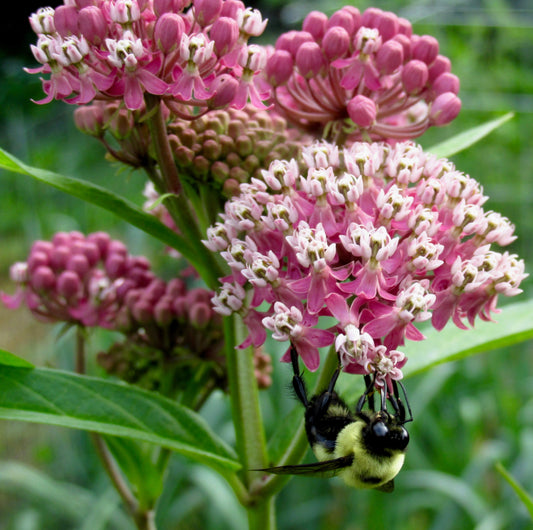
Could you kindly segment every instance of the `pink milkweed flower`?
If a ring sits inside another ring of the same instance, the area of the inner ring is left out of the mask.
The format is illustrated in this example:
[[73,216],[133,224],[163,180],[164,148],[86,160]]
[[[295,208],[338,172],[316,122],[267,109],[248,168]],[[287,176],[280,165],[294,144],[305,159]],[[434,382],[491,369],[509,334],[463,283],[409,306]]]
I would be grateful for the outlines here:
[[[384,143],[355,143],[343,149],[322,140],[304,148],[298,161],[274,160],[261,177],[240,185],[240,193],[227,202],[221,220],[208,231],[206,246],[221,255],[231,269],[232,288],[240,293],[233,310],[226,303],[225,312],[238,312],[249,322],[250,334],[244,343],[258,346],[265,337],[259,330],[270,329],[275,340],[290,340],[309,369],[316,369],[321,358],[317,348],[334,344],[345,372],[375,376],[376,384],[392,389],[393,381],[400,379],[406,355],[396,350],[408,340],[423,340],[416,323],[430,320],[436,329],[441,329],[450,319],[462,329],[478,317],[487,320],[496,309],[496,296],[518,294],[520,282],[525,278],[523,261],[507,253],[501,254],[490,249],[491,243],[507,244],[514,240],[513,227],[507,219],[482,209],[486,199],[478,182],[457,170],[451,162],[429,155],[412,142]],[[226,297],[227,286],[221,289],[221,298]],[[289,351],[281,360],[290,361]]]
[[[263,318],[263,325],[273,332],[273,338],[283,341],[290,340],[293,347],[295,347],[307,368],[311,371],[316,371],[320,363],[320,359],[318,348],[330,345],[333,341],[334,335],[327,330],[315,329],[309,326],[314,322],[314,318],[308,316],[305,318],[301,311],[294,306],[290,308],[279,302],[274,303],[274,316]],[[290,348],[281,359],[287,362],[290,358]]]
[[313,10],[303,22],[302,31],[291,31],[280,36],[266,66],[266,78],[271,85],[277,110],[292,123],[314,134],[340,143],[364,140],[406,140],[419,136],[431,125],[446,125],[457,116],[462,104],[457,96],[459,88],[458,78],[450,73],[450,61],[439,53],[438,42],[433,37],[414,35],[410,24],[392,13],[369,7],[362,15],[356,8],[342,8],[329,17]]
[[266,62],[266,53],[265,49],[257,45],[251,45],[242,49],[235,68],[236,72],[240,74],[239,85],[233,102],[233,106],[238,109],[244,108],[249,98],[252,104],[258,108],[267,108],[263,101],[268,99],[270,92],[268,86],[259,75],[264,69]]
[[123,95],[125,104],[128,109],[133,110],[141,108],[144,103],[144,91],[154,94],[161,95],[167,91],[168,85],[155,74],[160,70],[161,61],[158,57],[152,60],[146,51],[141,40],[127,30],[119,40],[109,38],[105,40],[109,53],[107,59],[110,64],[123,71],[124,77],[116,82],[109,92],[114,95]]
[[[248,46],[249,37],[261,35],[266,25],[258,11],[247,9],[239,0],[154,0],[121,0],[90,2],[69,2],[65,5],[39,10],[30,17],[30,24],[38,36],[37,46],[31,46],[35,57],[42,66],[27,72],[44,74],[42,82],[46,97],[37,103],[46,103],[56,98],[81,105],[94,100],[123,101],[129,111],[143,108],[145,93],[163,96],[165,108],[180,117],[193,116],[199,110],[230,107],[242,108],[249,98],[263,108],[271,93],[260,75],[264,65],[256,49]],[[247,51],[252,58],[238,65],[238,58]]]
[[181,60],[184,62],[184,67],[176,67],[174,74],[177,79],[175,84],[171,88],[171,93],[186,101],[191,99],[194,92],[194,97],[201,100],[210,98],[206,85],[206,81],[202,74],[202,70],[210,70],[216,61],[216,57],[214,54],[214,41],[208,41],[204,34],[199,34],[192,36],[183,33],[181,39],[179,48]]

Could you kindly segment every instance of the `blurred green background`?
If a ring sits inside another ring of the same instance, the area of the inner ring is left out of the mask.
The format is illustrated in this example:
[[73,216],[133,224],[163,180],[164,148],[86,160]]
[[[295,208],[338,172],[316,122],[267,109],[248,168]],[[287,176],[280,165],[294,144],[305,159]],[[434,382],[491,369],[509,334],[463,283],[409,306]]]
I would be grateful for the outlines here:
[[[468,529],[492,530],[532,528],[531,520],[515,494],[493,468],[499,460],[528,491],[533,493],[533,411],[532,344],[527,343],[446,365],[406,381],[415,420],[410,426],[411,441],[405,466],[393,494],[349,490],[338,480],[294,478],[277,500],[280,529]],[[470,149],[451,158],[459,169],[480,181],[490,199],[484,207],[502,212],[516,224],[519,238],[511,248],[529,263],[533,260],[533,212],[533,8],[529,0],[424,0],[403,2],[392,0],[355,4],[362,11],[371,5],[395,12],[413,22],[415,33],[437,36],[443,54],[452,59],[452,70],[461,80],[462,113],[450,126],[429,131],[419,140],[425,148],[469,128],[512,111],[516,117]],[[85,433],[12,422],[0,422],[0,530],[86,529],[132,529],[106,477],[101,473]],[[72,108],[56,102],[42,107],[29,102],[42,97],[39,78],[22,72],[22,66],[35,66],[28,46],[35,40],[28,29],[27,16],[43,3],[20,2],[11,9],[9,24],[0,42],[0,146],[29,163],[107,186],[142,204],[143,174],[125,171],[104,161],[104,149],[74,129],[71,118]],[[7,277],[10,263],[24,259],[34,238],[48,238],[57,230],[106,231],[126,241],[133,253],[146,253],[159,271],[172,274],[172,263],[161,246],[104,211],[71,198],[26,177],[3,172],[0,177],[0,289],[12,292]],[[159,529],[245,529],[245,516],[224,483],[209,471],[174,458],[160,506]],[[34,322],[24,311],[9,312],[0,307],[0,347],[26,357],[40,365],[71,368],[71,336],[58,337],[58,331]],[[280,31],[300,27],[301,20],[312,8],[331,13],[345,2],[267,0],[246,3],[258,8],[271,20],[264,41],[273,42]],[[262,395],[264,417],[269,434],[295,404],[288,390],[290,370],[274,360],[274,385]],[[217,393],[202,412],[219,433],[232,440],[232,429],[225,397]],[[521,300],[532,295],[532,279],[526,280]],[[93,338],[94,349],[108,337]]]

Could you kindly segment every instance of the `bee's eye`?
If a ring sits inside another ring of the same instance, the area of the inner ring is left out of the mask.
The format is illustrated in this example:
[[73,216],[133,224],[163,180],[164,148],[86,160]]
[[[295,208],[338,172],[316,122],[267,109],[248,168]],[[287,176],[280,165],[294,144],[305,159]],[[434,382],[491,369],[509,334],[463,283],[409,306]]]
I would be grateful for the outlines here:
[[380,421],[378,422],[377,422],[372,426],[372,430],[373,434],[376,438],[383,438],[388,435],[389,431],[388,427],[387,426],[384,422]]
[[401,427],[401,428],[395,437],[394,444],[395,442],[395,447],[400,450],[404,450],[407,446],[409,442],[409,434],[407,430],[405,428]]

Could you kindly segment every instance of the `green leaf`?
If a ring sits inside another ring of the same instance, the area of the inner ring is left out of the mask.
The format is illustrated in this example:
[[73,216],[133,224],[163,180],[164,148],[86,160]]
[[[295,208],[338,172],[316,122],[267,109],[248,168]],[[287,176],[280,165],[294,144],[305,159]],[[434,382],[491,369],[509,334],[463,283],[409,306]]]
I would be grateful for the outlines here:
[[0,365],[5,365],[18,367],[33,368],[34,366],[32,363],[9,352],[0,349]]
[[462,132],[447,140],[433,146],[424,149],[432,153],[438,157],[449,157],[469,147],[482,139],[490,133],[514,117],[514,113],[508,113],[503,116]]
[[409,359],[403,370],[405,376],[411,375],[426,371],[436,365],[464,358],[471,355],[522,342],[533,337],[533,300],[506,305],[500,314],[495,315],[494,322],[477,321],[474,329],[462,330],[450,323],[446,328],[439,332],[432,328],[422,330],[428,339],[418,342],[411,342],[404,351]]
[[240,468],[233,450],[213,432],[201,417],[192,411],[156,393],[152,393],[126,384],[54,370],[37,368],[31,369],[0,365],[0,418],[64,426],[155,443],[177,452],[203,464],[209,465],[223,474]]
[[163,224],[155,217],[145,212],[133,203],[97,185],[81,180],[65,176],[46,170],[29,166],[0,148],[0,167],[11,171],[28,175],[68,194],[100,207],[111,212],[169,246],[179,251],[190,259],[194,263],[194,253],[189,243],[181,236],[173,231]]
[[533,519],[533,499],[521,486],[509,473],[503,466],[499,461],[495,466],[497,470],[500,474],[510,485],[521,500],[527,509],[529,513],[531,518]]

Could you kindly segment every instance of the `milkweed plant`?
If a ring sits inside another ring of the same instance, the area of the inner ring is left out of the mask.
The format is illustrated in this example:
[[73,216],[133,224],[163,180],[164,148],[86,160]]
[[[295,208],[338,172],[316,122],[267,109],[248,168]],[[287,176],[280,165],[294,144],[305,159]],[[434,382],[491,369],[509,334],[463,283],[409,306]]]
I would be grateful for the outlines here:
[[[172,450],[212,469],[224,478],[248,513],[249,528],[275,528],[274,500],[288,479],[256,470],[275,465],[300,463],[306,449],[302,409],[297,422],[284,422],[286,444],[275,455],[268,452],[257,392],[270,390],[273,362],[290,362],[293,347],[307,372],[318,372],[317,390],[323,390],[335,369],[341,367],[346,385],[361,390],[364,377],[387,398],[408,369],[410,341],[423,341],[428,330],[456,326],[458,334],[494,317],[499,296],[516,296],[526,275],[522,259],[503,249],[516,239],[512,222],[492,209],[480,183],[438,153],[424,150],[416,141],[428,128],[448,125],[460,113],[459,80],[434,36],[414,34],[410,21],[376,8],[344,7],[331,14],[310,11],[299,29],[283,33],[271,44],[260,44],[267,22],[259,11],[234,0],[66,0],[62,6],[41,8],[28,19],[37,38],[31,49],[38,65],[26,72],[40,76],[44,96],[37,105],[59,100],[73,106],[76,128],[103,144],[108,160],[147,175],[143,208],[90,183],[31,167],[2,151],[2,167],[32,176],[66,192],[107,209],[161,242],[176,262],[172,278],[162,278],[146,256],[133,256],[125,244],[104,232],[63,232],[33,243],[25,260],[11,265],[12,291],[2,293],[2,302],[12,310],[24,305],[38,320],[74,329],[76,374],[39,368],[4,351],[0,388],[1,417],[62,425],[90,431],[102,462],[138,529],[156,529],[158,501]],[[226,394],[234,425],[234,444],[223,439],[200,415],[201,408],[215,390]],[[115,332],[117,340],[107,351],[88,352],[87,339],[96,327]],[[138,464],[120,459],[120,444],[128,442]],[[87,374],[87,356],[96,356],[100,376]],[[280,341],[279,358],[265,346]],[[147,469],[151,480],[130,468]]]

